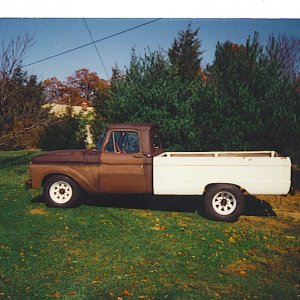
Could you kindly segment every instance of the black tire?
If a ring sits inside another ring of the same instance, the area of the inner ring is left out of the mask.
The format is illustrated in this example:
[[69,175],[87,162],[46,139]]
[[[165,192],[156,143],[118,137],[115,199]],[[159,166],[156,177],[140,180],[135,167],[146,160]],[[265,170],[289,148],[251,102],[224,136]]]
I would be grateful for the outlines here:
[[239,217],[244,211],[245,203],[242,191],[236,186],[228,184],[216,184],[208,187],[205,193],[204,200],[204,206],[205,212],[208,218],[218,221],[233,222],[237,221]]
[[79,201],[81,194],[81,190],[77,183],[68,177],[63,175],[53,175],[48,179],[44,185],[43,191],[43,195],[46,205],[50,207],[55,207],[66,208],[75,207],[79,205]]

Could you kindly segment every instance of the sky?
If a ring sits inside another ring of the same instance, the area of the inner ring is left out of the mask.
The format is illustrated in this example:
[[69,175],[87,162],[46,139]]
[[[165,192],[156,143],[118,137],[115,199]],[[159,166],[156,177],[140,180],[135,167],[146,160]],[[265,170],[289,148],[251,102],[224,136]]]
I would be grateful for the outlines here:
[[[137,55],[143,55],[148,48],[152,51],[160,49],[167,50],[178,35],[178,31],[185,30],[190,23],[193,29],[200,27],[198,38],[203,42],[200,50],[204,51],[202,65],[204,67],[213,61],[216,43],[228,41],[239,44],[244,43],[249,36],[253,36],[255,31],[259,32],[259,39],[263,45],[271,34],[277,35],[280,33],[300,37],[300,19],[243,19],[213,18],[209,19],[203,18],[163,18],[154,22],[136,29],[105,40],[96,44],[105,68],[103,66],[93,45],[29,66],[25,68],[30,74],[38,75],[39,81],[56,76],[59,80],[63,81],[77,70],[81,68],[86,68],[98,74],[101,78],[106,79],[111,75],[111,68],[117,64],[122,71],[129,65],[132,49],[134,48]],[[7,18],[0,18],[0,42],[6,42],[11,38],[28,33],[34,36],[35,44],[28,49],[22,65],[26,65],[45,58],[91,42],[91,38],[84,22],[83,18]],[[84,18],[94,39],[98,40],[150,21],[156,18]]]

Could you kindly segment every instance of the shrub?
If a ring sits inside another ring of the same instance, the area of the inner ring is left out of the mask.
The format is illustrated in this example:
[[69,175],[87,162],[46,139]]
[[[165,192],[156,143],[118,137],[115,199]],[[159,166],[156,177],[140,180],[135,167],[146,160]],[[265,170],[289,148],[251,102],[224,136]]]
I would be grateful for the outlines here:
[[73,116],[69,114],[61,118],[55,118],[53,123],[44,130],[40,136],[39,146],[41,149],[51,151],[49,150],[72,149],[85,148],[86,134],[84,121],[83,123],[80,116]]

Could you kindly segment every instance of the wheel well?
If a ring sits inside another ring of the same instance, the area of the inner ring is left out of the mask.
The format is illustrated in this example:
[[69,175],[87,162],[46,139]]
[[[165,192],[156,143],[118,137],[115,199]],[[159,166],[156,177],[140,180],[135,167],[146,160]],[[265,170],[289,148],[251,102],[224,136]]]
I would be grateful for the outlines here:
[[80,187],[81,186],[77,183],[78,182],[69,176],[65,174],[61,173],[51,173],[47,175],[43,178],[42,182],[42,186],[44,186],[44,185],[47,181],[50,178],[54,176],[58,176],[60,175],[70,178],[72,180]]
[[215,186],[221,185],[226,186],[233,186],[241,190],[243,194],[245,192],[245,188],[244,190],[241,186],[235,184],[227,183],[210,183],[212,184],[208,184],[205,188],[205,192],[212,187]]

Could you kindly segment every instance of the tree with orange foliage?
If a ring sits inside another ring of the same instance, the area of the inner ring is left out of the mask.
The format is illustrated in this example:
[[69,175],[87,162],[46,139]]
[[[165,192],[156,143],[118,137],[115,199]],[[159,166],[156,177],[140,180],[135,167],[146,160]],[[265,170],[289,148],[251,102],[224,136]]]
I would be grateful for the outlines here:
[[44,82],[44,84],[46,95],[46,101],[49,102],[53,102],[61,103],[65,102],[63,101],[66,91],[66,86],[60,81],[55,77],[53,77],[48,79],[47,78]]
[[61,103],[73,105],[80,105],[84,102],[88,103],[88,105],[92,105],[96,98],[99,90],[105,89],[109,86],[109,82],[99,78],[96,72],[91,72],[87,69],[78,69],[73,75],[69,76],[65,82],[61,82],[55,77],[48,79],[44,81],[44,85],[46,89],[47,97],[47,101],[52,102]]

